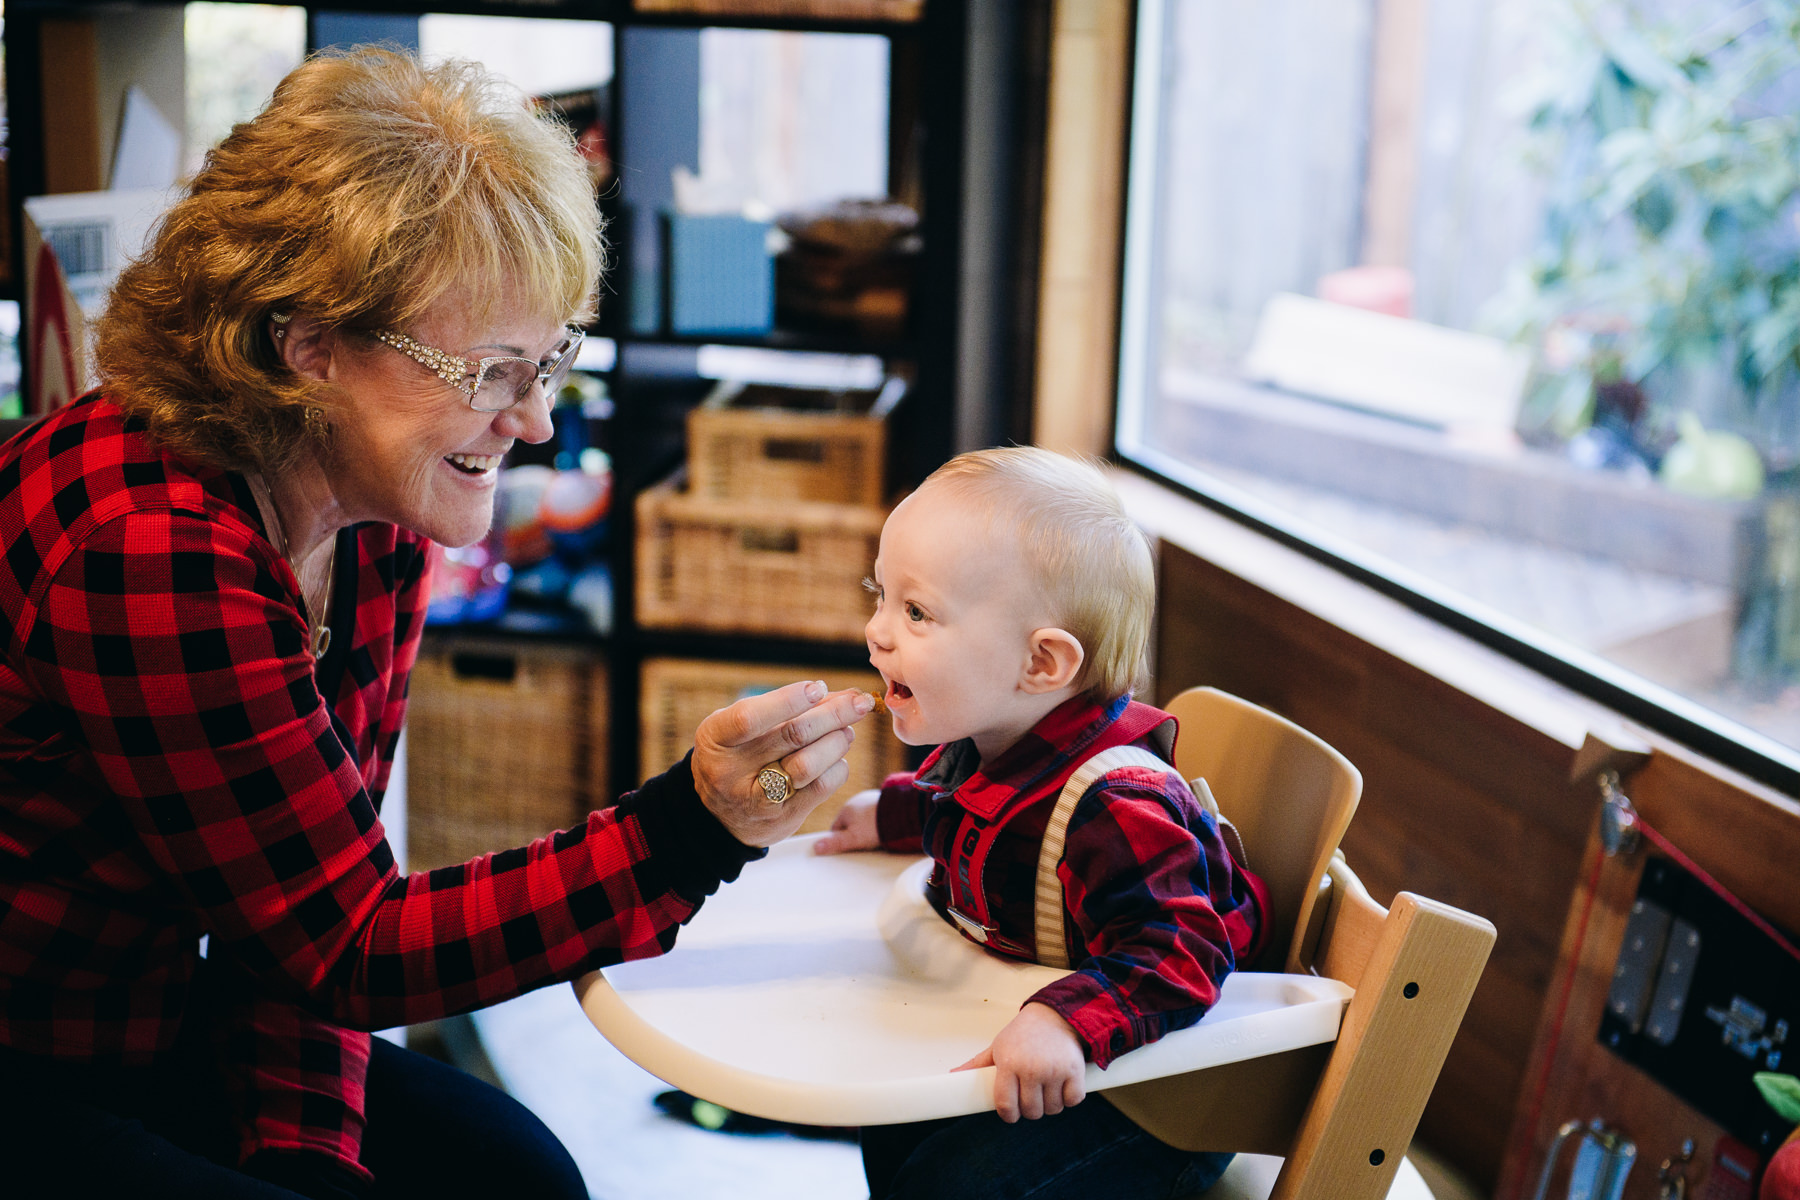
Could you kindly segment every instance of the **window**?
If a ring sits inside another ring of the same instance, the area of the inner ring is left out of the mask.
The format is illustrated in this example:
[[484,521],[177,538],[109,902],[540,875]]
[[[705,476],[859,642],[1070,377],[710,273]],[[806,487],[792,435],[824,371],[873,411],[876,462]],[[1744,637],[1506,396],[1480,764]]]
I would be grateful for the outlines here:
[[233,125],[254,117],[266,104],[276,84],[304,58],[306,41],[306,9],[297,6],[194,2],[185,6],[186,80],[186,173],[191,175],[202,166],[206,153],[229,133]]
[[1144,0],[1138,7],[1116,437],[1120,454],[1339,560],[1533,660],[1715,752],[1721,742],[1792,771],[1800,753],[1800,371],[1800,19],[1786,5],[1704,0],[1274,0],[1254,6]]
[[702,32],[699,172],[712,204],[741,208],[746,203],[776,212],[810,208],[846,198],[878,198],[888,195],[889,43],[885,37],[865,34],[810,34],[710,27]]
[[424,14],[418,20],[418,50],[427,62],[453,57],[478,61],[533,96],[545,96],[601,88],[613,78],[613,30],[610,24],[594,21],[442,14]]

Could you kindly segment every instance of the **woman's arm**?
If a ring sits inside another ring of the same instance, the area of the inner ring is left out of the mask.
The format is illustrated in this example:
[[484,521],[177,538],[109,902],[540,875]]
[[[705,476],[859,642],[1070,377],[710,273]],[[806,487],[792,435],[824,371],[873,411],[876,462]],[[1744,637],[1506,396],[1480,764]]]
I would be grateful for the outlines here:
[[[709,717],[696,770],[686,761],[573,829],[434,873],[401,877],[359,773],[314,685],[299,615],[263,542],[245,527],[197,513],[151,513],[121,517],[95,529],[56,571],[21,637],[39,694],[69,713],[108,788],[118,796],[147,856],[245,967],[274,986],[350,1025],[373,1029],[465,1011],[606,964],[663,952],[704,897],[759,853],[734,838],[715,812],[758,841],[784,836],[841,777],[850,731],[827,732],[857,715],[847,695],[812,709],[798,684]],[[754,765],[780,758],[802,792],[779,811],[754,794]]]

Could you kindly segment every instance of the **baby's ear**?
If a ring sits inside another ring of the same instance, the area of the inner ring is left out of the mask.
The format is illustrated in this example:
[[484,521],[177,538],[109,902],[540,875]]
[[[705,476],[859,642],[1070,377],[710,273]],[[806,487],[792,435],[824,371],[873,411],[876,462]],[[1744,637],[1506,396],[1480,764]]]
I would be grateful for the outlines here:
[[1021,685],[1023,690],[1031,694],[1042,694],[1059,690],[1073,684],[1078,679],[1086,654],[1079,640],[1064,629],[1053,627],[1044,627],[1033,631],[1030,636],[1030,655]]

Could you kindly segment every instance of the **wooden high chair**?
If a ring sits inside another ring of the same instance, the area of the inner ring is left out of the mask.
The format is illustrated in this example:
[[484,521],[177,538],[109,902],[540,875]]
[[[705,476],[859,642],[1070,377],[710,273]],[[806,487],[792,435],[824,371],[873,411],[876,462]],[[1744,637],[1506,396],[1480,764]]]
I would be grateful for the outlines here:
[[[1185,1149],[1241,1152],[1206,1200],[1370,1200],[1430,1195],[1403,1156],[1493,942],[1493,926],[1479,918],[1403,892],[1387,910],[1372,901],[1336,850],[1361,791],[1357,770],[1326,743],[1273,713],[1211,689],[1194,689],[1167,706],[1182,722],[1176,765],[1186,776],[1204,776],[1222,812],[1243,834],[1249,866],[1271,886],[1273,971],[1241,970],[1227,978],[1218,1004],[1197,1024],[1123,1056],[1102,1073],[1090,1066],[1086,1082],[1159,1139]],[[989,955],[954,932],[923,900],[928,861],[878,853],[817,857],[810,838],[794,838],[706,903],[670,955],[590,974],[575,987],[594,1025],[636,1063],[675,1086],[740,1112],[813,1126],[899,1123],[992,1110],[993,1069],[950,1072],[988,1044],[1028,996],[1063,972]]]
[[1308,936],[1317,939],[1318,926],[1310,920],[1321,893],[1320,884],[1358,805],[1362,790],[1361,773],[1340,753],[1310,732],[1272,712],[1214,688],[1196,686],[1177,695],[1164,707],[1179,723],[1175,766],[1186,779],[1204,778],[1222,813],[1241,834],[1251,868],[1267,883],[1274,911],[1268,917],[1273,926],[1262,961],[1243,968],[1304,973]]
[[1373,902],[1337,848],[1361,795],[1361,774],[1332,747],[1287,719],[1213,688],[1184,691],[1164,707],[1181,722],[1175,764],[1185,777],[1205,777],[1221,811],[1242,833],[1249,866],[1268,883],[1275,912],[1271,953],[1286,953],[1271,969],[1339,980],[1355,989],[1336,1041],[1107,1091],[1108,1099],[1158,1139],[1184,1149],[1240,1151],[1228,1174],[1206,1194],[1207,1200],[1368,1200],[1431,1195],[1403,1157],[1496,937],[1491,922],[1404,891],[1388,910]]

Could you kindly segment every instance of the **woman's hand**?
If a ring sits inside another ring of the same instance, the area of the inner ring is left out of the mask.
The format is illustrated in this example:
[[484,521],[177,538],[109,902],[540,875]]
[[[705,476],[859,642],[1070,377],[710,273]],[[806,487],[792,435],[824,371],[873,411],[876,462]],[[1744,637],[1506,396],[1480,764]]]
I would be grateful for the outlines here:
[[877,849],[880,845],[877,811],[880,793],[878,789],[870,789],[855,794],[848,799],[835,817],[828,833],[813,844],[814,854],[832,854]]
[[[774,691],[741,700],[708,716],[697,729],[692,765],[695,784],[703,803],[741,843],[764,847],[793,834],[812,809],[846,782],[849,768],[842,760],[856,736],[850,727],[873,709],[873,698],[857,689],[829,694],[821,681],[790,684]],[[767,765],[776,767],[790,778],[794,794],[780,805],[769,803],[756,777]]]

